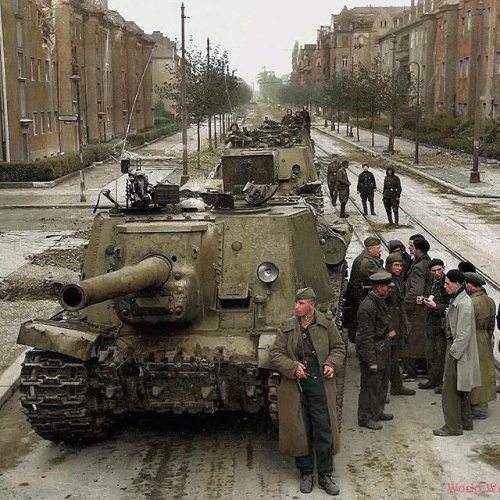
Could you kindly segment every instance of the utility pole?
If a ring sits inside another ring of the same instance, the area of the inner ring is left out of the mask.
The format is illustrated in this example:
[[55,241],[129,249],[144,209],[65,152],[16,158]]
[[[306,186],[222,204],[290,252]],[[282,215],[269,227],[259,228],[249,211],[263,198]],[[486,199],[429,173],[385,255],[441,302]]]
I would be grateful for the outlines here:
[[82,118],[81,113],[80,90],[80,86],[81,76],[75,74],[70,77],[70,80],[74,82],[76,87],[77,115],[78,116],[77,125],[78,144],[79,162],[80,190],[80,202],[86,202],[85,189],[85,181],[83,167],[83,157],[82,134]]
[[474,118],[473,155],[473,160],[469,183],[480,183],[479,160],[480,134],[481,130],[482,113],[482,109],[480,96],[481,92],[480,86],[482,81],[481,74],[482,65],[483,37],[483,15],[484,9],[482,0],[480,1],[475,13],[476,21],[473,27],[478,28],[477,31],[476,46],[472,45],[473,49],[476,53],[475,81],[474,98],[475,107]]
[[182,185],[186,183],[189,179],[188,168],[188,156],[187,133],[187,107],[186,103],[187,99],[186,82],[186,63],[185,40],[185,25],[184,2],[181,5],[181,107],[182,129],[183,155],[183,170],[180,183]]
[[[390,118],[389,131],[389,137],[388,152],[394,153],[395,114],[394,109],[394,104],[395,103],[391,102]],[[393,35],[392,40],[392,63],[391,82],[391,86],[392,98],[394,98],[395,88],[395,75],[396,53],[396,44],[397,42],[396,35]]]
[[417,67],[417,79],[416,102],[416,110],[415,133],[415,157],[414,155],[415,164],[419,164],[419,144],[420,122],[420,86],[421,70],[420,63],[416,62],[417,61],[413,61],[408,64],[415,64]]
[[[211,76],[210,67],[210,40],[207,36],[207,73],[206,77],[207,79],[207,83],[209,84]],[[212,131],[211,116],[209,112],[208,117],[208,133],[209,149],[211,152],[212,148]],[[210,85],[207,87],[210,88]],[[209,100],[211,97],[210,95]]]

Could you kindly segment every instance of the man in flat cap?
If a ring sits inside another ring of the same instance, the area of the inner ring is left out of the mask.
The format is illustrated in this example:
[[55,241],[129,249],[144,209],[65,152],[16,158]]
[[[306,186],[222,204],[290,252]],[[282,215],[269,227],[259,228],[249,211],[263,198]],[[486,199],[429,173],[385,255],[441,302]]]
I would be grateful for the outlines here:
[[453,436],[462,435],[464,430],[473,430],[472,410],[469,396],[472,389],[481,385],[479,361],[475,328],[474,310],[471,299],[465,289],[465,278],[462,272],[457,269],[453,269],[447,272],[445,279],[445,288],[451,299],[446,318],[447,350],[445,361],[442,395],[442,406],[445,423],[443,427],[433,430],[435,436]]
[[441,393],[444,368],[444,363],[446,351],[446,334],[445,329],[446,315],[446,311],[449,304],[450,297],[446,292],[444,285],[445,279],[445,267],[444,262],[440,259],[435,258],[430,260],[427,265],[431,275],[431,283],[428,297],[424,297],[423,302],[427,309],[426,352],[426,357],[428,369],[428,381],[417,384],[420,389],[433,389],[437,393]]
[[496,391],[495,362],[493,353],[494,341],[493,333],[495,326],[495,319],[496,305],[492,298],[488,296],[484,287],[486,284],[485,280],[476,272],[464,272],[465,280],[465,288],[471,298],[474,310],[476,333],[481,379],[481,386],[472,389],[470,396],[473,418],[478,419],[486,419],[488,414],[488,402],[496,400]]
[[381,255],[381,242],[379,238],[375,237],[367,237],[364,241],[364,245],[365,249],[354,259],[351,270],[346,292],[346,306],[344,312],[344,325],[348,330],[348,337],[351,342],[355,342],[357,326],[357,310],[362,299],[365,295],[363,287],[368,285],[370,275],[383,270],[383,262],[380,257]]
[[386,300],[388,305],[388,311],[392,330],[396,331],[396,336],[390,340],[390,372],[389,376],[390,384],[390,391],[391,395],[402,395],[409,396],[417,394],[415,390],[404,386],[401,378],[400,363],[401,351],[405,341],[408,331],[408,323],[404,306],[404,282],[402,276],[404,268],[404,258],[400,252],[389,253],[386,259],[385,265],[387,272],[391,273],[393,287],[389,296]]
[[296,315],[284,321],[278,331],[275,342],[270,352],[272,363],[282,375],[278,393],[279,429],[279,445],[281,451],[295,457],[295,462],[300,474],[300,492],[311,493],[314,484],[313,471],[315,460],[318,474],[318,486],[330,495],[338,495],[340,490],[332,478],[333,468],[333,454],[337,454],[339,447],[335,377],[343,365],[345,354],[345,346],[334,322],[315,309],[316,297],[313,288],[304,288],[297,291],[294,309]]
[[428,295],[431,279],[430,271],[427,264],[430,260],[428,253],[430,245],[424,238],[417,238],[412,241],[412,253],[414,260],[407,275],[405,297],[405,304],[406,312],[410,326],[410,331],[402,353],[403,361],[406,371],[407,377],[403,376],[403,380],[415,380],[417,375],[417,364],[421,362],[420,366],[425,367],[425,339],[426,331],[427,309],[423,302],[423,297]]
[[387,395],[390,365],[390,348],[389,339],[396,337],[396,332],[392,330],[386,300],[390,293],[392,277],[390,273],[382,271],[370,275],[371,289],[360,305],[358,311],[358,332],[356,336],[356,350],[359,358],[361,374],[358,407],[358,425],[373,430],[378,430],[382,428],[380,421],[392,420],[394,415],[383,412]]

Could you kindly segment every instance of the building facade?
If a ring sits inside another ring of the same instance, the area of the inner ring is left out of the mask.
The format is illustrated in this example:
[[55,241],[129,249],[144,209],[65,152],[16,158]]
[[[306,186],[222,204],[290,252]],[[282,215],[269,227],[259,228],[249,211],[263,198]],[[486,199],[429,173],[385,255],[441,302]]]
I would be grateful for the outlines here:
[[91,142],[100,142],[123,136],[129,126],[130,134],[153,125],[153,87],[150,63],[155,40],[147,35],[135,24],[124,20],[117,12],[108,10],[107,0],[0,0],[0,106],[1,160],[6,161],[27,161],[78,150],[81,145]]

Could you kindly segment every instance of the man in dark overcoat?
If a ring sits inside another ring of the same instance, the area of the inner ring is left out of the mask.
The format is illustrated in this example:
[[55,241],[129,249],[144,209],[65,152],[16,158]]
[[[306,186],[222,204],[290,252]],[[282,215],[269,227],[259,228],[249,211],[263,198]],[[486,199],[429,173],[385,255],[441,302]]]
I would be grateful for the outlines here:
[[412,242],[414,261],[408,273],[406,282],[405,303],[405,307],[410,329],[406,344],[403,349],[402,355],[409,378],[416,378],[417,372],[416,364],[417,360],[425,360],[425,342],[427,315],[427,308],[423,302],[423,296],[427,294],[431,279],[430,271],[428,268],[430,244],[425,239],[417,238]]
[[388,255],[385,265],[387,272],[391,273],[393,286],[390,294],[387,300],[389,316],[390,316],[391,330],[395,330],[396,334],[390,341],[390,395],[403,395],[408,396],[417,394],[415,390],[405,387],[402,382],[401,376],[400,365],[401,351],[404,344],[408,328],[406,315],[404,305],[404,282],[402,276],[404,268],[404,259],[400,252],[395,252]]
[[360,305],[358,311],[358,332],[356,336],[356,350],[360,363],[361,378],[360,383],[360,390],[358,402],[358,425],[374,430],[378,430],[382,428],[380,421],[392,420],[394,415],[383,412],[388,388],[390,364],[390,338],[395,337],[396,333],[391,327],[386,300],[390,293],[390,288],[392,277],[390,273],[382,271],[370,276],[371,289]]
[[377,188],[374,174],[369,170],[369,164],[364,162],[362,166],[363,170],[358,177],[357,187],[357,191],[360,196],[362,201],[363,211],[363,215],[368,215],[368,211],[367,202],[369,201],[370,205],[370,209],[371,215],[376,215],[374,207],[374,194]]
[[304,288],[297,291],[295,303],[295,315],[284,322],[279,329],[273,346],[270,352],[272,363],[282,376],[278,392],[279,432],[279,445],[281,451],[295,457],[296,465],[300,473],[300,492],[309,493],[313,488],[313,469],[315,456],[318,475],[318,486],[331,495],[337,495],[340,490],[332,478],[333,466],[333,454],[337,453],[339,448],[336,396],[336,375],[343,365],[346,350],[342,339],[334,322],[326,318],[322,313],[315,309],[315,294],[312,288]]

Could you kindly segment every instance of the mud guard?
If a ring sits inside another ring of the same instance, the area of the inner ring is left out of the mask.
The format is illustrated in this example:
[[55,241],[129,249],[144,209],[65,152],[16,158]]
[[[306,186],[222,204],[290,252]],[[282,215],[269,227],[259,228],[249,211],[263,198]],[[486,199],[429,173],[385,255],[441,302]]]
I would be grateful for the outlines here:
[[17,343],[43,350],[64,354],[84,361],[88,360],[96,355],[96,344],[100,336],[98,333],[67,328],[62,326],[58,321],[49,320],[45,321],[41,320],[32,320],[22,323],[18,337]]

